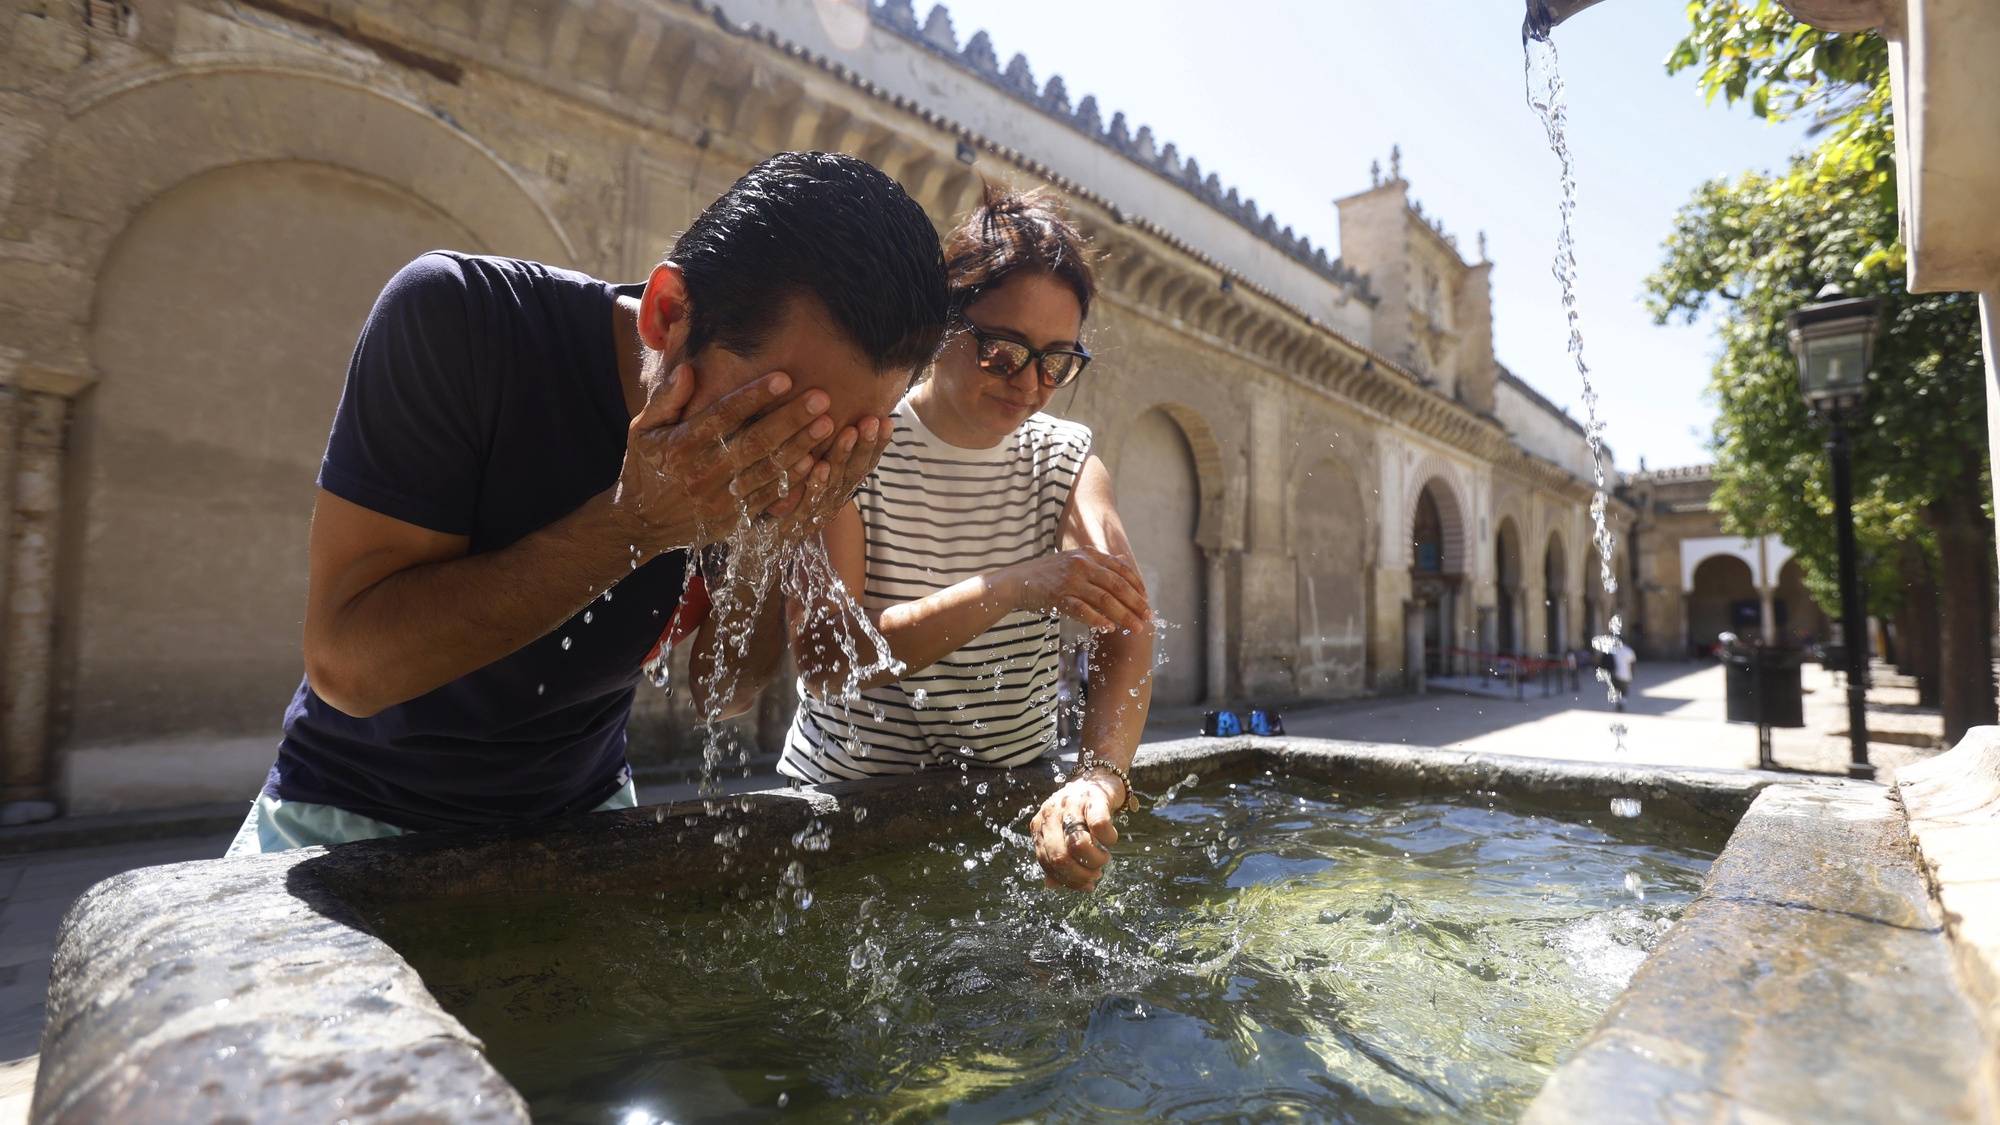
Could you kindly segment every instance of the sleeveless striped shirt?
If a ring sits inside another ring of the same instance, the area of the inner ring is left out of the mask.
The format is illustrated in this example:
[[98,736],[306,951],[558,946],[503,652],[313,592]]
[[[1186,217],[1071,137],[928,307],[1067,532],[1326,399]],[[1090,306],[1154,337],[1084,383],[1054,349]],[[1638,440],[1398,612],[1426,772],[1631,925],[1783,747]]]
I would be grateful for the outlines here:
[[[949,446],[925,426],[906,397],[892,413],[897,428],[875,472],[855,495],[865,532],[865,587],[861,600],[870,617],[981,574],[1054,553],[1060,546],[1060,521],[1092,441],[1088,426],[1036,413],[1002,443],[988,450]],[[855,705],[819,700],[799,682],[800,701],[778,768],[785,775],[811,783],[913,771],[964,760],[993,767],[1023,766],[1055,747],[1060,621],[1051,615],[1015,611],[938,663],[866,692]]]

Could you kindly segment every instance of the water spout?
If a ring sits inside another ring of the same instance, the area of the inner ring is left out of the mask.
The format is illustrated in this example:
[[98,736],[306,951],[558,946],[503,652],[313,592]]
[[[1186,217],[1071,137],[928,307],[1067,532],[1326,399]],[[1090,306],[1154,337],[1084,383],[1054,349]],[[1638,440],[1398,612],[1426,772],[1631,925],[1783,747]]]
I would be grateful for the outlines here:
[[1546,40],[1554,27],[1579,12],[1596,4],[1601,0],[1526,0],[1526,15],[1523,26],[1524,41],[1528,39]]

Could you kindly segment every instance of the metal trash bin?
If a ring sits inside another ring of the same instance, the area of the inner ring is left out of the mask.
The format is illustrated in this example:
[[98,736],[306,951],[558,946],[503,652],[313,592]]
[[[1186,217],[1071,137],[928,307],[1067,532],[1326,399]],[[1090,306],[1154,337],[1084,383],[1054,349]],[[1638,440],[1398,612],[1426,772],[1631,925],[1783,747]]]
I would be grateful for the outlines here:
[[1802,654],[1794,650],[1752,647],[1731,649],[1725,656],[1726,721],[1757,724],[1758,731],[1758,760],[1760,768],[1776,768],[1772,752],[1771,731],[1777,727],[1796,728],[1804,726],[1801,675]]
[[1726,658],[1726,721],[1750,723],[1771,727],[1796,728],[1804,726],[1801,675],[1802,654],[1794,650],[1773,648],[1750,648],[1731,651]]

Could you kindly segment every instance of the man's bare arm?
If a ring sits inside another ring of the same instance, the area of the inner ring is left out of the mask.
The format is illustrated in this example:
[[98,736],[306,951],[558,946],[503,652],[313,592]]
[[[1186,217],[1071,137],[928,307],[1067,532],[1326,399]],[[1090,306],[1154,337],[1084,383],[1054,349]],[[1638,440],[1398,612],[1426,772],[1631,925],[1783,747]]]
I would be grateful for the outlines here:
[[614,509],[607,491],[576,511],[501,550],[468,556],[466,537],[439,533],[387,517],[322,490],[318,493],[310,539],[310,575],[304,646],[307,678],[316,694],[341,712],[361,718],[423,694],[517,650],[557,627],[630,570],[630,554],[611,546],[627,524]]
[[780,496],[815,467],[811,449],[831,432],[824,392],[812,391],[748,423],[791,388],[785,376],[766,377],[727,396],[692,420],[674,426],[692,383],[685,369],[632,422],[620,481],[566,516],[498,551],[469,554],[467,537],[423,530],[320,491],[311,533],[304,652],[308,680],[322,699],[348,715],[365,716],[415,698],[516,651],[552,630],[632,569],[666,551],[705,543],[736,522],[739,512],[789,509]]

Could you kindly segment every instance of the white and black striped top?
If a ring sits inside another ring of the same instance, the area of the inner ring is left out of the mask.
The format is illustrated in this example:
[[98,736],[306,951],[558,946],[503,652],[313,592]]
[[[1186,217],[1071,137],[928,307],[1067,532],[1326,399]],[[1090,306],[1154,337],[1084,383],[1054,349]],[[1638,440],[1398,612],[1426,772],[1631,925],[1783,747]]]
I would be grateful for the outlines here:
[[[877,469],[856,495],[867,544],[863,606],[873,618],[892,605],[915,600],[975,576],[1052,553],[1059,548],[1061,519],[1091,445],[1091,431],[1079,424],[1036,413],[996,448],[968,449],[946,444],[924,425],[906,398],[893,413],[896,429]],[[877,774],[908,772],[964,760],[1001,768],[1027,764],[1055,746],[1057,729],[1055,711],[1060,644],[1059,619],[1038,613],[1012,612],[962,648],[905,679],[866,691],[857,705],[817,699],[799,683],[800,700],[778,769],[787,776],[814,783]]]

